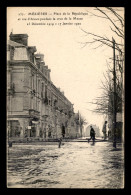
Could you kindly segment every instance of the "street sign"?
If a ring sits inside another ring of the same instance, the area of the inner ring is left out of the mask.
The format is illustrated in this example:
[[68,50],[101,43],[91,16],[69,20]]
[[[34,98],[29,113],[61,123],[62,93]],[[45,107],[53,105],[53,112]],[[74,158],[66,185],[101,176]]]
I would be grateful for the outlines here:
[[32,121],[33,124],[38,124],[40,122],[38,121]]
[[122,113],[117,113],[116,120],[118,122],[123,122],[122,115]]
[[31,129],[31,126],[28,126],[28,129]]

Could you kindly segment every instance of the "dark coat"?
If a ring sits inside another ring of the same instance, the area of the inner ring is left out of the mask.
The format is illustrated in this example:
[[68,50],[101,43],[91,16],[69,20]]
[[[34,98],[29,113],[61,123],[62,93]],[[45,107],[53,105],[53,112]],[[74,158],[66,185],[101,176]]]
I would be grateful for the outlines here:
[[95,132],[93,128],[91,128],[90,133],[91,138],[93,136],[95,136]]

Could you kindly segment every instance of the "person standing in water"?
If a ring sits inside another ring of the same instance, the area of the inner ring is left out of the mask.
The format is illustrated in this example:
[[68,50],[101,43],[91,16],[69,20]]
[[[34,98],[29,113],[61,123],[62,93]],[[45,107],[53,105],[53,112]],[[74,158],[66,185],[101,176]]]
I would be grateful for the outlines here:
[[61,146],[62,138],[59,139],[58,147],[60,148]]
[[107,125],[107,121],[104,122],[106,123],[104,123],[102,131],[104,136],[104,141],[107,137],[107,131],[106,127]]
[[95,131],[92,126],[90,126],[91,130],[90,128],[90,139],[88,139],[88,143],[89,141],[89,140],[93,139],[91,140],[95,141]]

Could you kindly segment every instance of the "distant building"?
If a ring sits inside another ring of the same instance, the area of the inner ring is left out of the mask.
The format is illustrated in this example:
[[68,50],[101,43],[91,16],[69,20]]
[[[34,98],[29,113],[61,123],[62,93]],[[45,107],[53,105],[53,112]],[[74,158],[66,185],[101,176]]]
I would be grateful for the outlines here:
[[20,138],[29,137],[54,138],[58,138],[62,136],[69,137],[79,137],[78,129],[78,125],[75,120],[75,115],[72,103],[65,97],[64,93],[60,91],[60,89],[55,86],[51,80],[50,75],[51,70],[45,64],[44,59],[44,55],[39,53],[35,54],[36,50],[37,51],[35,46],[28,46],[28,34],[14,34],[10,33],[10,39],[7,46],[7,120],[8,136],[11,137],[22,137]]
[[96,137],[100,137],[101,135],[100,134],[100,130],[98,126],[94,125],[89,125],[86,129],[85,134],[85,136],[90,137],[90,126],[92,126],[94,128],[96,135],[95,133]]

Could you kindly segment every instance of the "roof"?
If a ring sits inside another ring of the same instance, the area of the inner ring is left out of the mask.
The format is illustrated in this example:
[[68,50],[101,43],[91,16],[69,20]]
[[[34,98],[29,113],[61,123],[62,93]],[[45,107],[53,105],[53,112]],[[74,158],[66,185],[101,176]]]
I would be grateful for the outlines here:
[[24,45],[19,43],[9,40],[8,41],[8,45],[15,47],[27,47]]
[[13,36],[17,37],[15,36],[20,36],[24,37],[24,36],[28,37],[28,34],[13,34],[11,31],[10,36],[11,36],[15,37]]

